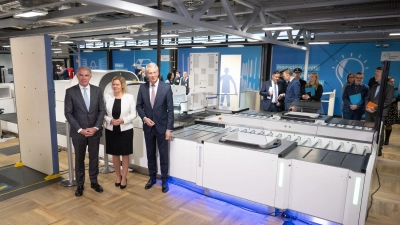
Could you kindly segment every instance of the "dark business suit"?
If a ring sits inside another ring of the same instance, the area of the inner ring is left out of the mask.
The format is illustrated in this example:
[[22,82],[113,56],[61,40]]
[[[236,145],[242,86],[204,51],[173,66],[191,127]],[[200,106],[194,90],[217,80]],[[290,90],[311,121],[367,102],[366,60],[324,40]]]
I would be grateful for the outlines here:
[[186,77],[182,77],[180,82],[180,86],[181,85],[186,87],[186,96],[189,92],[189,77],[185,78]]
[[[86,148],[88,145],[89,161],[89,174],[91,183],[97,183],[97,178],[99,170],[98,165],[99,145],[102,134],[102,125],[105,113],[104,101],[102,91],[99,87],[90,85],[90,98],[89,102],[90,104],[89,111],[87,110],[81,90],[79,85],[76,85],[66,90],[65,101],[65,116],[70,125],[70,133],[75,151],[75,165],[76,181],[78,186],[83,185],[85,180],[85,167],[84,163]],[[92,137],[86,137],[77,132],[80,129],[92,128],[95,127],[99,129]]]
[[161,174],[162,180],[165,181],[168,177],[168,165],[169,161],[168,156],[168,140],[165,140],[165,134],[167,130],[173,130],[174,117],[173,114],[173,99],[171,86],[159,80],[153,109],[151,106],[150,93],[150,82],[141,85],[138,92],[136,109],[142,120],[146,117],[152,120],[156,124],[151,127],[144,123],[143,125],[143,129],[145,137],[149,174],[151,179],[156,179],[157,168],[156,155],[156,141],[158,146],[160,158]]
[[302,95],[306,94],[305,89],[307,82],[305,80],[301,79],[299,79],[300,85],[300,99],[302,99]]
[[62,78],[64,80],[69,80],[69,73],[67,69],[65,69],[61,71],[60,74],[60,78]]
[[[274,103],[272,103],[273,96],[270,95],[269,90],[271,87],[273,90],[273,81],[271,80],[264,82],[262,87],[260,91],[260,95],[263,96],[262,104],[263,106],[263,110],[265,111],[274,112],[278,112],[280,107],[278,106],[276,106],[276,102]],[[281,83],[277,82],[276,84],[278,89],[277,94],[277,102],[279,102],[281,106],[283,103],[283,101],[282,100],[278,100],[279,95],[283,93],[283,88]]]
[[286,112],[291,106],[291,105],[294,101],[298,101],[300,99],[300,95],[301,89],[300,91],[301,86],[300,81],[294,78],[288,83],[286,90],[284,104],[285,102]]
[[[384,125],[388,114],[388,108],[392,102],[392,101],[394,94],[394,86],[390,84],[387,84],[385,92],[383,107],[382,118],[381,116],[381,121]],[[366,100],[367,104],[370,101],[378,105],[379,105],[379,94],[381,91],[380,89],[376,95],[376,93],[377,87],[381,85],[378,83],[374,85],[370,88],[370,89],[368,97]],[[366,114],[365,121],[370,122],[376,122],[377,116],[377,111],[373,112],[375,113],[370,113],[366,111]],[[384,134],[383,125],[380,130],[380,137],[378,145],[379,151],[381,155],[381,153],[384,139]],[[378,108],[374,109],[378,110]]]
[[[362,116],[365,112],[366,99],[368,98],[369,90],[368,86],[364,84],[360,84],[360,85],[357,92],[355,83],[346,86],[342,96],[343,106],[342,110],[344,119],[355,120],[361,120]],[[351,110],[349,105],[353,105],[350,100],[350,96],[357,94],[358,93],[362,94],[361,95],[361,100],[357,105],[357,109],[355,110]]]

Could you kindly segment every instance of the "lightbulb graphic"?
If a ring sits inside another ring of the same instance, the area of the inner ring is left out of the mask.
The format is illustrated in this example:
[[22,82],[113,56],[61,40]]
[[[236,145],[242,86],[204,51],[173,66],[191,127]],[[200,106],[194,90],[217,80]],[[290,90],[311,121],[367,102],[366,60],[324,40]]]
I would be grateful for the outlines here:
[[331,68],[335,69],[336,76],[342,86],[343,86],[343,82],[342,80],[347,78],[347,74],[346,73],[350,72],[357,73],[355,72],[360,72],[364,73],[364,70],[369,69],[363,65],[368,61],[366,60],[363,61],[360,59],[362,55],[360,54],[357,58],[353,57],[353,53],[351,53],[349,58],[345,58],[343,54],[342,57],[343,59],[339,62],[337,66]]

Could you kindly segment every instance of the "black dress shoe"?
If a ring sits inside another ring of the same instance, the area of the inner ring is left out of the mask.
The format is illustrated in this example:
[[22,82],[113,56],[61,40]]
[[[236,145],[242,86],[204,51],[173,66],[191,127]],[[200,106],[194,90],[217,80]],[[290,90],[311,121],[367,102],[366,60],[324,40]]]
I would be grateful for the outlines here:
[[163,181],[162,184],[162,192],[164,193],[168,192],[169,188],[168,183],[165,181]]
[[378,152],[378,156],[382,156],[382,150],[379,150]]
[[145,186],[145,189],[149,189],[156,183],[156,179],[149,179],[149,180]]
[[75,192],[75,196],[79,197],[83,195],[84,186],[83,185],[79,185],[78,187],[77,185],[77,188]]
[[127,185],[127,178],[126,180],[126,184],[124,185],[121,184],[120,187],[120,189],[125,189]]
[[99,193],[103,192],[103,188],[97,183],[91,183],[91,188],[95,189],[96,192],[101,192]]
[[120,186],[122,178],[122,177],[121,175],[120,183],[115,183],[115,186],[118,187]]

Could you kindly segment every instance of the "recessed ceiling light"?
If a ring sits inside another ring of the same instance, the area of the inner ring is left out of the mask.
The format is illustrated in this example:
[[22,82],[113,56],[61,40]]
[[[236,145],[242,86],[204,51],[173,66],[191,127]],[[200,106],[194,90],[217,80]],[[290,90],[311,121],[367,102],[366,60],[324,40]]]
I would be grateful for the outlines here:
[[131,40],[134,38],[126,37],[118,37],[120,38],[115,38],[115,40]]
[[280,27],[266,27],[261,29],[267,31],[283,30],[292,30],[293,28],[289,26],[282,26]]
[[201,46],[194,46],[191,48],[198,49],[205,48],[207,47]]
[[40,16],[44,16],[48,14],[48,12],[44,10],[36,9],[33,10],[19,13],[15,13],[13,16],[14,18],[18,18],[22,17],[26,18]]
[[131,49],[120,49],[120,51],[131,51]]
[[93,52],[93,50],[85,50],[82,52]]
[[141,48],[141,50],[154,50],[151,48]]
[[163,43],[162,45],[166,46],[171,45],[177,45],[177,43]]
[[201,43],[207,44],[211,44],[220,43],[222,42],[214,41],[205,41]]
[[259,40],[251,39],[247,39],[248,42],[259,42]]
[[88,42],[101,42],[101,40],[99,39],[88,39],[84,41]]
[[308,44],[312,45],[325,44],[329,44],[329,42],[311,42]]
[[53,53],[57,54],[62,53],[62,51],[56,51]]
[[3,45],[5,46],[1,46],[7,48],[11,46],[9,45]]
[[244,45],[228,45],[228,47],[244,47]]
[[400,36],[400,33],[391,33],[388,35],[393,36]]
[[179,49],[175,47],[167,47],[169,48],[164,48],[170,50],[175,49]]
[[70,41],[63,41],[58,43],[63,44],[71,44],[75,42]]
[[177,34],[162,34],[161,37],[179,37],[179,35]]
[[56,51],[60,51],[62,49],[60,48],[53,48],[50,50]]

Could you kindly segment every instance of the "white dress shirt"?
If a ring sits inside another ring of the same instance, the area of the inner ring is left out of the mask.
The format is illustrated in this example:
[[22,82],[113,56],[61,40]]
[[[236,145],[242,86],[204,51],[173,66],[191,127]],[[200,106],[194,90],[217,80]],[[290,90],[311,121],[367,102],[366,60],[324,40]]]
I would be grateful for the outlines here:
[[90,104],[90,84],[89,84],[85,87],[84,87],[79,84],[79,85],[83,99],[84,97],[84,89],[82,88],[86,88],[86,92],[89,100],[89,106]]
[[[156,83],[154,85],[154,91],[156,97],[157,95],[157,90],[159,83],[159,78]],[[152,94],[151,96],[152,92],[152,85],[149,81],[149,86],[150,84],[149,89],[150,103],[151,101]]]

